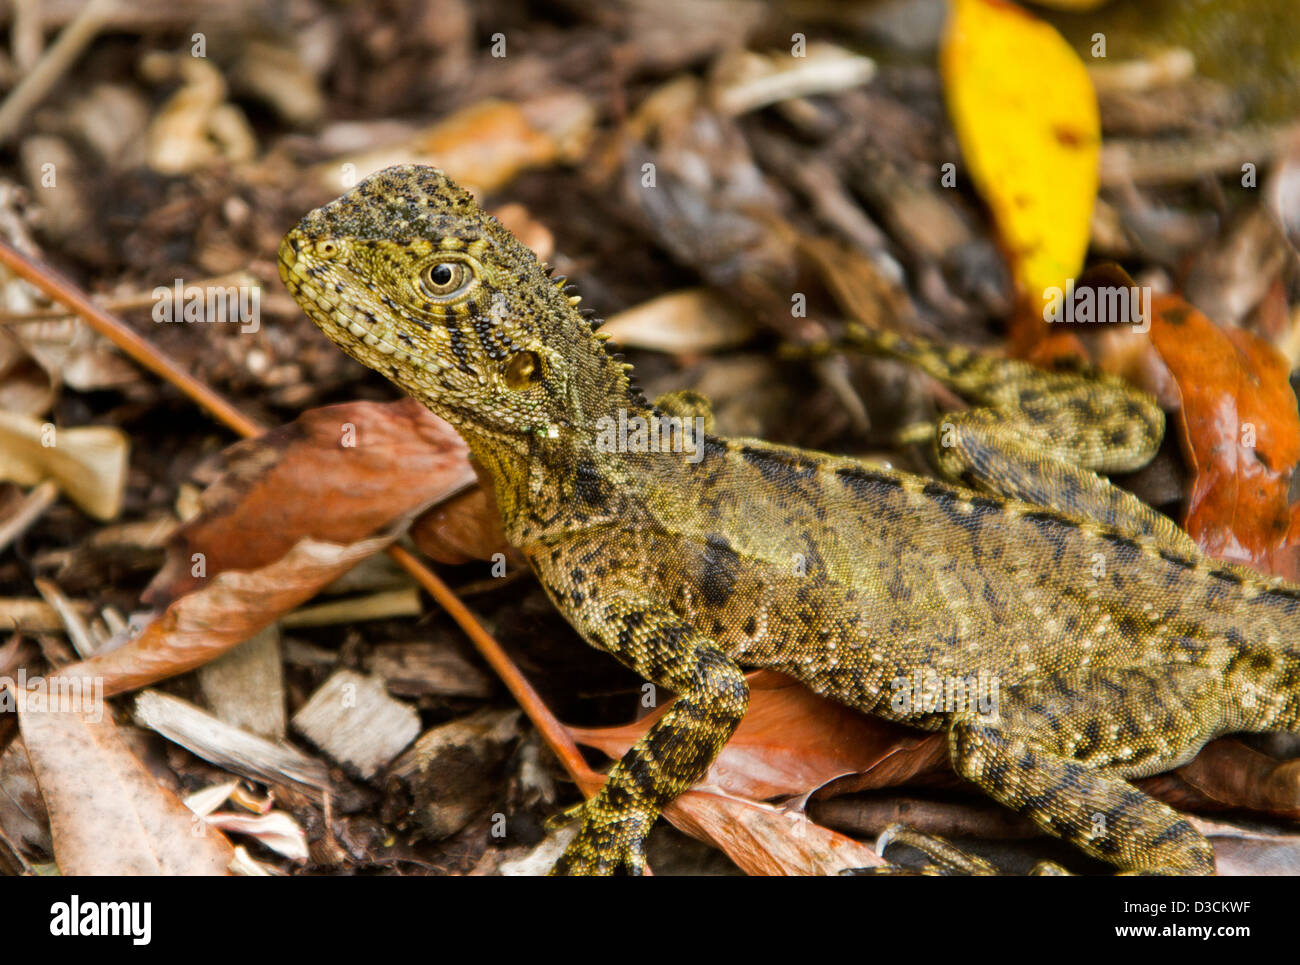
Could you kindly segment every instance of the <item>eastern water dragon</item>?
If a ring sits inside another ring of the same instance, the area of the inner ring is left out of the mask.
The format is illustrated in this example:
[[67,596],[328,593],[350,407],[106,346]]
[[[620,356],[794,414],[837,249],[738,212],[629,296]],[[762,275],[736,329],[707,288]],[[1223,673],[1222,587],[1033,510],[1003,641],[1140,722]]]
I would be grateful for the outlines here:
[[[492,486],[508,539],[525,555],[552,601],[584,638],[680,698],[612,769],[604,789],[581,807],[581,826],[556,867],[566,873],[641,872],[646,834],[664,806],[702,776],[747,710],[745,667],[773,668],[859,710],[946,734],[955,772],[1044,829],[1128,873],[1213,874],[1212,846],[1185,818],[1128,781],[1179,766],[1220,733],[1300,729],[1300,587],[1205,557],[1175,524],[1096,474],[1134,469],[1149,460],[1164,433],[1164,416],[1153,399],[1105,375],[1049,373],[1026,364],[888,333],[856,329],[847,340],[857,348],[913,362],[969,399],[973,408],[945,417],[934,434],[934,456],[951,483],[869,466],[851,458],[743,439],[701,435],[694,451],[622,451],[601,442],[611,420],[663,416],[631,384],[628,370],[546,267],[468,194],[434,168],[404,165],[380,172],[303,218],[278,250],[281,277],[300,305],[331,340],[457,427]],[[898,687],[921,673],[939,680],[996,680],[997,707],[898,700]],[[937,870],[980,871],[986,866],[937,840],[916,839]]]

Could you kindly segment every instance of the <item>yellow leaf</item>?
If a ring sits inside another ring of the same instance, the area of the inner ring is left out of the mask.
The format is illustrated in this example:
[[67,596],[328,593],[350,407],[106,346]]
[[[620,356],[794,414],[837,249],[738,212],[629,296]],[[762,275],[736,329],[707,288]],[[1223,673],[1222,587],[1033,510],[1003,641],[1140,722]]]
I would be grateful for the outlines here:
[[941,51],[941,66],[948,107],[972,179],[991,210],[1018,286],[1035,311],[1040,309],[1046,288],[1061,287],[1081,270],[1088,243],[1089,225],[1097,190],[1100,129],[1096,95],[1084,64],[1055,29],[1007,0],[952,0]]

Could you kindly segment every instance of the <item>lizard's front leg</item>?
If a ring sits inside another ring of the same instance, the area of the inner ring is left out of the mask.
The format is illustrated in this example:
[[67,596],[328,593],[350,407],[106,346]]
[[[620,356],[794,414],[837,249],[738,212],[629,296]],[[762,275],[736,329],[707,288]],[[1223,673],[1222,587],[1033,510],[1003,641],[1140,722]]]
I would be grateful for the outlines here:
[[644,872],[644,839],[663,807],[700,778],[737,727],[748,705],[748,687],[740,667],[709,640],[670,611],[634,593],[603,593],[598,600],[589,598],[569,617],[589,641],[608,651],[648,679],[679,694],[669,711],[612,767],[605,787],[581,808],[582,826],[554,868],[555,874],[612,874],[622,870],[636,875]]

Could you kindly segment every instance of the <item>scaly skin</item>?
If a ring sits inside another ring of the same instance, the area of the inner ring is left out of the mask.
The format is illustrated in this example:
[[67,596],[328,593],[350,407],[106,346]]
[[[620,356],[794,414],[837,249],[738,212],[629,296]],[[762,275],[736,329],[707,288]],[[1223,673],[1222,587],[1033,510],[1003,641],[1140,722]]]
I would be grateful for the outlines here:
[[[984,406],[945,418],[934,438],[940,471],[972,489],[867,466],[848,458],[743,439],[704,438],[702,460],[677,452],[611,452],[600,419],[655,415],[564,290],[526,248],[455,185],[432,168],[404,165],[380,173],[300,221],[279,248],[281,277],[306,312],[334,342],[457,426],[491,479],[508,537],[526,556],[555,605],[587,640],[680,696],[666,715],[613,767],[606,787],[582,808],[582,826],[556,868],[565,873],[641,872],[644,837],[664,805],[699,778],[735,729],[748,704],[742,666],[778,669],[855,708],[922,728],[947,731],[956,772],[1050,832],[1129,873],[1214,873],[1209,843],[1175,812],[1127,783],[1188,761],[1207,740],[1229,731],[1296,730],[1300,719],[1300,588],[1205,558],[1175,525],[1094,473],[1140,466],[1163,434],[1163,417],[1153,400],[1109,378],[1046,373],[1025,365],[880,333],[852,331],[849,346],[912,361]],[[935,682],[979,682],[995,704],[926,700]],[[935,841],[935,864],[980,874],[987,866]]]

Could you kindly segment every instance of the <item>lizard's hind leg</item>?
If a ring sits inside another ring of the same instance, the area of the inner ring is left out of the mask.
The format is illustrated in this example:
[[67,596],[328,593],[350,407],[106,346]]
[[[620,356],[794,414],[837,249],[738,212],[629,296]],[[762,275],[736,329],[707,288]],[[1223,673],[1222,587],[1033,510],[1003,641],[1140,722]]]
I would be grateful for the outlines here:
[[1186,666],[1159,679],[1144,671],[1112,671],[1052,678],[1004,691],[996,719],[961,716],[950,727],[950,753],[955,770],[1001,803],[1034,820],[1042,829],[1131,874],[1213,875],[1215,858],[1209,842],[1179,813],[1132,786],[1124,777],[1157,773],[1186,761],[1222,726],[1222,715],[1202,669]]
[[857,325],[846,334],[846,347],[911,363],[970,400],[977,408],[945,414],[934,427],[919,426],[926,432],[905,431],[905,441],[932,440],[937,468],[949,479],[998,496],[1012,498],[1119,529],[1133,536],[1147,534],[1166,549],[1184,556],[1198,555],[1194,542],[1169,519],[1097,473],[1130,471],[1146,464],[1157,451],[1164,432],[1164,414],[1153,397],[1101,372],[1053,372],[1019,361]]

